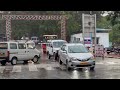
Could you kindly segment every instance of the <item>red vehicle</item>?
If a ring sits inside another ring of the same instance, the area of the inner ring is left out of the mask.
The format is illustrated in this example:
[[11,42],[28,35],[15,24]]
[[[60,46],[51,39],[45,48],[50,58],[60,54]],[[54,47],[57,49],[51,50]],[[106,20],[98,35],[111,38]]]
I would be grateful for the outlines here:
[[42,43],[43,54],[44,53],[46,53],[46,43]]

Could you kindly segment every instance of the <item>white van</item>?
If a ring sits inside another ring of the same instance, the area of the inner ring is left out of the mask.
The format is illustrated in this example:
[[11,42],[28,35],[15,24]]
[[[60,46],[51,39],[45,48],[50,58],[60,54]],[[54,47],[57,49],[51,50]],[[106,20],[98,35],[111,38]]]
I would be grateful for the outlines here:
[[58,57],[58,52],[60,48],[63,44],[67,43],[67,41],[63,40],[50,40],[48,41],[47,50],[48,58],[50,59],[52,55],[55,59],[56,61]]
[[0,42],[0,61],[3,66],[4,64],[5,66],[6,62],[11,62],[12,65],[16,65],[17,63],[17,61],[24,61],[24,63],[27,63],[28,60],[31,60],[35,63],[37,63],[39,58],[40,58],[41,54],[40,56],[40,51],[39,51],[34,47],[31,45],[29,44],[31,43],[20,42],[11,41],[7,42]]

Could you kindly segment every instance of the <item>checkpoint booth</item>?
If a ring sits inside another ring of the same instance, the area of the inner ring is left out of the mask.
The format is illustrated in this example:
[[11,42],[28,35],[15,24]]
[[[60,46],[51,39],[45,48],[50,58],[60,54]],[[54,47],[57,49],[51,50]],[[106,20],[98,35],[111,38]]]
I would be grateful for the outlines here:
[[95,57],[103,57],[104,59],[104,46],[102,45],[96,45],[95,48]]

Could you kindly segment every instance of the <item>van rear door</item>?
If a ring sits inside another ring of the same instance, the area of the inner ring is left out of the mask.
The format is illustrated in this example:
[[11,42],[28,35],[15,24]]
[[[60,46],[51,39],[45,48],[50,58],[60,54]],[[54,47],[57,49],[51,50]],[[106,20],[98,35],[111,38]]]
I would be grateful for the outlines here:
[[7,57],[8,55],[8,50],[7,52],[8,47],[8,44],[6,43],[0,43],[0,57],[1,59]]

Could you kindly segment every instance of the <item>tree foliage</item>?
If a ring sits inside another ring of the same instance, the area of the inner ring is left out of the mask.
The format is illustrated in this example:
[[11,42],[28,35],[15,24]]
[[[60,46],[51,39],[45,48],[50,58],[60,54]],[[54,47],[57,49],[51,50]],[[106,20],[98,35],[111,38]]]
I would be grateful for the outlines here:
[[111,29],[112,27],[110,20],[107,20],[108,16],[104,16],[106,17],[101,17],[101,19],[97,21],[97,28],[98,28]]
[[107,20],[109,20],[112,26],[112,31],[110,33],[110,39],[113,43],[120,44],[120,11],[111,11],[108,16]]

